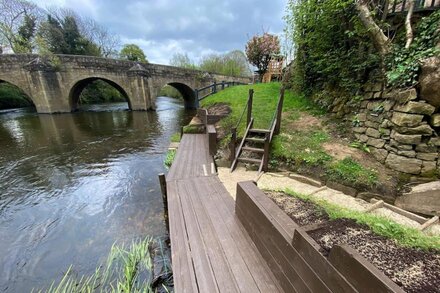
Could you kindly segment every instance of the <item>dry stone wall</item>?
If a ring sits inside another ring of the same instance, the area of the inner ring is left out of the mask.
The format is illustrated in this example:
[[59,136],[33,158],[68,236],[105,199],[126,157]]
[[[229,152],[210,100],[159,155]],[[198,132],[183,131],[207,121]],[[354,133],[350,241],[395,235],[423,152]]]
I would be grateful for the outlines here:
[[382,90],[380,83],[365,86],[365,93],[359,107],[352,107],[343,101],[334,100],[333,110],[339,117],[349,114],[353,114],[354,109],[357,113],[353,118],[353,131],[357,139],[368,146],[373,156],[379,161],[385,164],[390,168],[400,172],[414,175],[431,176],[436,175],[440,168],[439,155],[440,139],[438,135],[440,128],[440,114],[435,106],[421,99],[415,88],[403,90]]

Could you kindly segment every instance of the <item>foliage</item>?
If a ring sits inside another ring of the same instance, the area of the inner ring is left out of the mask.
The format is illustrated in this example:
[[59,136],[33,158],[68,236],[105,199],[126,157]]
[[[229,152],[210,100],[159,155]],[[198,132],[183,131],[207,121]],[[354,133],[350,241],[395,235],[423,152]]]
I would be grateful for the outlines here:
[[286,188],[285,192],[290,195],[313,202],[324,209],[330,217],[331,219],[346,218],[355,220],[357,223],[366,225],[375,233],[394,240],[401,245],[408,247],[412,247],[425,250],[433,250],[440,251],[440,236],[428,236],[413,228],[406,227],[384,217],[352,210],[330,203],[327,201],[309,196],[300,194]]
[[205,133],[205,126],[203,125],[187,125],[183,127],[183,133],[192,134],[198,134]]
[[340,95],[352,96],[356,95],[371,69],[376,68],[380,58],[374,53],[373,46],[369,40],[367,32],[359,22],[353,0],[335,0],[321,1],[317,0],[305,1],[299,1],[289,0],[287,9],[286,22],[286,31],[290,36],[296,47],[295,60],[293,64],[292,85],[295,89],[309,96],[316,92],[325,91],[327,95],[332,95],[336,92]]
[[168,168],[170,168],[175,158],[176,152],[176,150],[172,149],[167,151],[166,156],[164,161],[164,165]]
[[345,159],[330,164],[326,172],[328,176],[328,178],[339,182],[347,183],[351,185],[361,185],[370,187],[375,185],[378,179],[376,171],[368,169],[364,167],[360,164],[351,158],[343,158]]
[[[50,288],[45,291],[54,293],[63,292],[155,292],[153,288],[151,277],[152,271],[152,263],[149,248],[153,240],[149,237],[142,241],[133,242],[130,247],[119,246],[113,245],[105,265],[96,269],[95,274],[88,276],[83,276],[79,278],[74,276],[71,267],[65,274],[61,281],[56,286],[54,282]],[[42,290],[37,292],[43,292]]]
[[194,62],[190,59],[186,53],[175,53],[172,57],[169,63],[170,63],[171,66],[182,67],[180,68],[196,69],[197,67]]
[[32,15],[25,15],[22,25],[18,29],[17,38],[14,43],[14,47],[13,48],[15,53],[32,53],[33,45],[32,41],[36,31],[36,17]]
[[402,36],[399,36],[398,40],[394,46],[392,52],[387,59],[387,76],[388,84],[393,87],[399,87],[403,88],[413,86],[417,84],[420,71],[420,61],[426,58],[439,54],[439,50],[436,46],[440,40],[440,31],[439,27],[440,23],[440,10],[428,16],[423,18],[417,26],[416,31],[416,35],[409,49],[404,48],[404,41]]
[[120,57],[121,59],[125,59],[130,61],[143,62],[148,62],[144,53],[142,49],[138,46],[134,44],[127,44],[121,49],[120,53]]
[[33,105],[33,104],[30,100],[19,88],[8,83],[0,83],[0,110],[3,109],[19,108],[24,107],[29,107]]
[[280,42],[278,36],[270,34],[266,32],[261,35],[256,35],[251,38],[246,45],[245,51],[248,59],[250,63],[257,67],[259,73],[261,77],[267,71],[271,56],[275,55],[280,53]]
[[103,103],[114,102],[122,102],[126,101],[123,95],[115,88],[106,82],[101,80],[97,80],[90,84],[81,92],[80,99],[80,103],[83,104]]
[[163,96],[175,98],[182,98],[182,94],[175,88],[169,85],[165,85],[160,91],[159,96]]
[[181,139],[180,134],[181,133],[175,133],[171,136],[170,141],[173,142],[180,142]]
[[250,74],[249,65],[243,52],[238,50],[235,50],[223,55],[214,54],[208,55],[203,57],[200,64],[199,69],[209,72],[211,72],[231,76],[249,76]]

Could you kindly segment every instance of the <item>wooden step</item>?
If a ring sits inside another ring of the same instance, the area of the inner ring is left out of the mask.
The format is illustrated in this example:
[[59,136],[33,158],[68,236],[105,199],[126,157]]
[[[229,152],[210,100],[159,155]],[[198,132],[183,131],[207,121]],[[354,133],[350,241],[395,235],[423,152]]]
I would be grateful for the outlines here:
[[264,153],[264,149],[258,148],[248,147],[246,146],[241,149],[244,151],[248,151],[258,153]]
[[260,159],[249,158],[239,157],[238,160],[240,162],[247,163],[251,163],[260,164],[262,160]]
[[246,137],[245,141],[251,142],[264,143],[265,141],[265,139],[260,138],[256,138]]
[[254,133],[259,133],[263,134],[270,133],[270,130],[264,129],[250,129],[249,132]]

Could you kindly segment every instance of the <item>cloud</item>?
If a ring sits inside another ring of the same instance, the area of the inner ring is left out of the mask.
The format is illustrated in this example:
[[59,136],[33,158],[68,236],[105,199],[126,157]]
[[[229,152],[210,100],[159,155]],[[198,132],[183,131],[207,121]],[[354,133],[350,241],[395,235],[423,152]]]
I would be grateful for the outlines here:
[[114,0],[78,0],[74,2],[65,0],[35,0],[40,6],[55,5],[71,8],[82,15],[86,15],[93,18],[111,31],[120,35],[124,43],[136,43],[144,50],[150,62],[167,64],[174,52],[187,52],[190,57],[198,59],[204,54],[225,52],[237,49],[243,50],[249,37],[257,33],[261,33],[263,29],[275,33],[281,33],[284,26],[282,18],[286,4],[286,0],[274,0],[269,3],[267,0],[243,0],[239,1],[225,0],[221,1],[207,0],[202,1],[190,0],[128,0],[124,1]]

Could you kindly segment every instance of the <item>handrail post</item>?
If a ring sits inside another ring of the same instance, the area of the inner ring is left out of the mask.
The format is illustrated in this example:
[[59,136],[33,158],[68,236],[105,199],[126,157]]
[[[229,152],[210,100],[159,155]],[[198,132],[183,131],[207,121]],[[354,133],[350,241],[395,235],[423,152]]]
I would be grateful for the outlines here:
[[225,86],[225,81],[223,79],[222,84],[222,90],[224,90]]
[[169,233],[169,220],[168,205],[168,201],[167,197],[168,195],[167,193],[166,178],[164,173],[160,173],[158,176],[160,185],[163,202],[164,210],[164,217],[167,230]]
[[213,87],[213,93],[216,93],[217,91],[217,84],[218,83],[214,82]]
[[249,95],[247,109],[247,124],[245,125],[249,125],[250,121],[251,121],[252,113],[253,96],[254,91],[252,90],[254,89],[249,89]]
[[234,161],[236,153],[236,147],[237,133],[237,129],[234,127],[231,132],[230,150],[230,158],[231,164]]
[[281,123],[282,107],[283,109],[284,94],[285,90],[284,87],[282,87],[280,92],[280,96],[279,101],[277,106],[276,123],[274,131],[275,132],[273,133],[278,135],[280,133]]
[[262,170],[265,172],[267,172],[268,168],[269,152],[270,144],[270,137],[269,139],[270,134],[267,133],[265,137],[264,146],[263,162],[263,166]]

